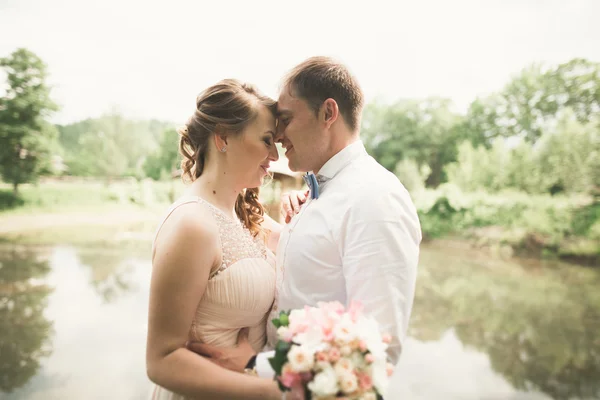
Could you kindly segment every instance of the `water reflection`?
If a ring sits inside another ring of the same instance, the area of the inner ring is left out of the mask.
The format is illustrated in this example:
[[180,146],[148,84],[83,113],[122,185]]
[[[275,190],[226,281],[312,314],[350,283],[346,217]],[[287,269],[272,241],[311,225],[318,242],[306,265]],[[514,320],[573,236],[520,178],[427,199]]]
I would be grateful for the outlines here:
[[44,312],[51,289],[40,280],[48,274],[50,269],[46,255],[21,246],[11,246],[0,250],[0,391],[10,392],[26,384],[39,371],[41,359],[51,353],[50,337],[52,330],[52,323],[45,317]]
[[[416,297],[409,339],[401,360],[403,398],[422,400],[518,399],[537,400],[600,397],[600,271],[576,266],[508,263],[450,249],[423,246]],[[0,246],[0,399],[138,399],[146,397],[149,389],[144,363],[148,292],[150,274],[149,245],[136,250],[115,245],[101,248],[62,246],[46,249]]]
[[131,256],[121,249],[112,249],[108,248],[101,251],[97,249],[80,249],[78,253],[79,263],[84,267],[90,269],[90,284],[106,303],[117,301],[119,297],[136,289],[136,283],[131,279],[132,267],[133,269]]
[[447,249],[443,251],[430,249],[423,254],[410,336],[422,341],[440,341],[450,331],[467,347],[486,353],[489,357],[491,369],[503,376],[518,390],[543,392],[555,399],[588,398],[600,398],[600,290],[600,274],[596,271],[575,266],[541,265],[520,266],[499,261],[466,259],[463,255],[454,255]]
[[[45,278],[46,283],[56,289],[50,294],[45,314],[53,323],[55,334],[52,341],[53,351],[49,357],[43,360],[39,369],[26,385],[10,394],[0,392],[0,398],[8,400],[77,399],[136,399],[145,398],[149,387],[145,372],[144,358],[150,264],[146,258],[136,258],[137,251],[116,245],[101,248],[58,246],[48,249],[50,273]],[[0,330],[0,338],[5,334]]]

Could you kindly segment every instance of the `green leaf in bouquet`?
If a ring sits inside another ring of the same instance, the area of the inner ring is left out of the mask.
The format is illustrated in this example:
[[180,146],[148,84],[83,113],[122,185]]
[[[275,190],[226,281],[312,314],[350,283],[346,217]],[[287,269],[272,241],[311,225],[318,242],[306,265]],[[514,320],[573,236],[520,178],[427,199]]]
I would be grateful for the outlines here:
[[276,345],[275,350],[276,348],[276,352],[281,352],[285,353],[286,358],[287,356],[287,354],[291,348],[292,344],[284,341],[279,341]]
[[278,328],[282,326],[280,320],[277,318],[273,319],[272,318],[272,322],[276,328]]
[[280,391],[284,392],[286,391],[290,391],[290,388],[288,388],[281,383],[281,381],[277,380],[277,381]]
[[280,376],[282,372],[283,367],[287,361],[287,352],[289,351],[280,350],[279,347],[279,342],[276,348],[274,357],[269,358],[268,360],[271,366],[275,372],[276,376]]
[[283,312],[281,312],[280,315],[279,320],[281,324],[281,326],[286,326],[286,328],[289,324],[289,316],[287,313]]

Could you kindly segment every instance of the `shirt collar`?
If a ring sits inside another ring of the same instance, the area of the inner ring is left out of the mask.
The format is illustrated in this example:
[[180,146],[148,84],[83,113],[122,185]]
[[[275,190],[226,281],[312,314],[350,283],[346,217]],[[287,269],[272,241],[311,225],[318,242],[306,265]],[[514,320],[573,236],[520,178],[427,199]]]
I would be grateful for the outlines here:
[[332,178],[352,161],[362,156],[367,154],[365,147],[361,140],[357,140],[357,141],[347,146],[328,160],[319,171],[318,175],[322,176],[328,179]]

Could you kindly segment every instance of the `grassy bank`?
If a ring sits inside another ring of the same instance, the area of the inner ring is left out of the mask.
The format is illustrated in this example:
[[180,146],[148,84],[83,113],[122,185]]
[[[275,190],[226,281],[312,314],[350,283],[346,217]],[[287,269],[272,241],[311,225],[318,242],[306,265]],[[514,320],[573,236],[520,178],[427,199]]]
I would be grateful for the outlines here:
[[427,190],[413,194],[420,216],[423,231],[425,238],[439,238],[451,236],[467,239],[477,247],[486,247],[509,256],[513,254],[542,257],[557,257],[587,264],[597,265],[600,261],[600,203],[589,196],[569,196],[531,195],[519,192],[505,192],[497,194],[480,193],[463,193],[453,185],[444,185],[436,190]]
[[[466,241],[474,247],[485,248],[502,256],[521,255],[541,257],[557,257],[594,265],[600,262],[600,205],[588,196],[559,196],[541,195],[533,196],[517,192],[507,192],[498,194],[478,193],[464,193],[452,185],[445,185],[436,190],[428,190],[412,193],[421,221],[425,239],[457,239]],[[105,240],[114,240],[115,225],[121,233],[120,239],[128,240],[139,237],[147,239],[167,206],[184,191],[184,185],[178,181],[161,182],[128,180],[110,183],[91,181],[47,181],[37,185],[22,185],[19,198],[14,198],[9,186],[0,186],[0,238],[11,241],[51,243],[70,240],[80,243],[101,243]],[[73,233],[82,224],[90,227],[88,237]],[[263,190],[264,199],[273,199],[272,186]]]

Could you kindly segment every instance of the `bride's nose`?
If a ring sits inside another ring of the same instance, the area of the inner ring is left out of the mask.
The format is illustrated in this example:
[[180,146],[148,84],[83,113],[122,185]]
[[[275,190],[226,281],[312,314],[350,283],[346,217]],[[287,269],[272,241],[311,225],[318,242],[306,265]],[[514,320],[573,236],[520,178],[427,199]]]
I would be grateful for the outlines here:
[[277,146],[276,145],[272,145],[270,150],[269,153],[269,160],[273,161],[277,161],[279,159],[279,155]]

